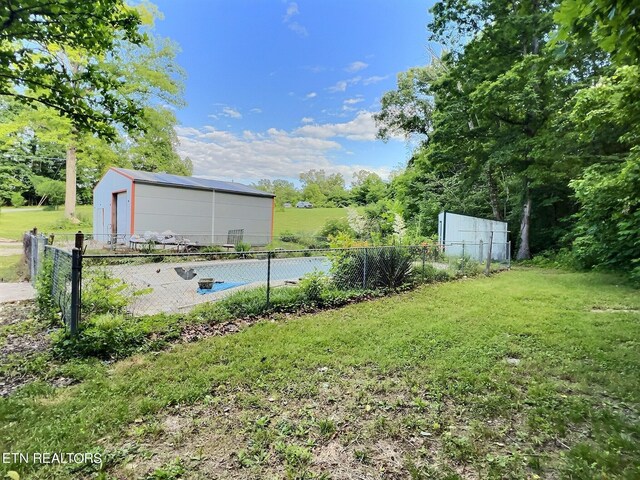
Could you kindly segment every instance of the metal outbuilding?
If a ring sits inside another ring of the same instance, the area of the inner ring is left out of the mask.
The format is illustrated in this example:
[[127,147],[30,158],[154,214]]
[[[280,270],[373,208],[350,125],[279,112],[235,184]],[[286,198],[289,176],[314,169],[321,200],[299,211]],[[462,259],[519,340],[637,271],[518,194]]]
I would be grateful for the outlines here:
[[444,248],[445,253],[449,256],[467,256],[479,261],[484,261],[489,250],[489,243],[492,242],[491,255],[493,260],[508,260],[510,253],[510,244],[508,238],[508,224],[505,222],[457,214],[444,211],[438,215],[438,232],[439,242]]
[[111,167],[94,189],[93,229],[96,240],[127,242],[133,235],[141,236],[149,232],[170,232],[201,244],[228,244],[230,236],[253,245],[265,245],[272,241],[275,204],[275,195],[238,183],[160,173],[155,173]]

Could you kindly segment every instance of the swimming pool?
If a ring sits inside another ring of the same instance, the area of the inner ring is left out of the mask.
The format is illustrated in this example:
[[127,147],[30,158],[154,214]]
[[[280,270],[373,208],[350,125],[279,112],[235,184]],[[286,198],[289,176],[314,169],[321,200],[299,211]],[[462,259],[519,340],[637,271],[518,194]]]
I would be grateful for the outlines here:
[[[193,265],[193,269],[197,274],[197,278],[209,278],[226,283],[235,282],[250,283],[267,281],[267,259],[261,260],[245,260],[212,262],[205,265]],[[295,258],[272,259],[270,277],[271,281],[297,280],[309,273],[315,272],[328,273],[332,262],[326,257],[297,257]]]

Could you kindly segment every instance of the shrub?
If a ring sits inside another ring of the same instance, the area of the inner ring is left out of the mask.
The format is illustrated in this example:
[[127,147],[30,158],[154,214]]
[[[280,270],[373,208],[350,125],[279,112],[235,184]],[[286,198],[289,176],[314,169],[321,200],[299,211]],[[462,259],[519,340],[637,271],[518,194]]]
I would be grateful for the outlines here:
[[207,246],[200,250],[201,252],[206,253],[214,253],[223,252],[224,250],[221,246],[215,245],[209,245],[211,246]]
[[452,260],[452,267],[454,271],[456,276],[460,277],[465,276],[473,276],[477,275],[482,272],[483,269],[481,263],[473,259],[468,256],[463,256]]
[[289,231],[285,231],[280,234],[280,240],[284,242],[295,243],[300,243],[302,236],[300,233],[293,233]]
[[341,233],[345,233],[352,237],[355,236],[355,231],[352,229],[347,220],[343,219],[328,219],[318,233],[320,236],[325,238],[334,237]]
[[15,192],[13,193],[12,193],[10,198],[11,204],[15,207],[20,207],[24,206],[26,202],[24,197],[23,196],[20,192]]
[[82,313],[84,317],[88,317],[108,313],[116,314],[123,313],[128,303],[128,299],[123,293],[127,286],[124,282],[118,279],[114,279],[107,270],[99,270],[92,275],[83,285],[82,300]]
[[52,293],[53,287],[53,259],[46,255],[42,262],[41,268],[36,281],[36,300],[37,314],[40,319],[52,325],[58,322],[59,318],[57,312]]
[[377,277],[374,284],[376,288],[384,288],[397,289],[406,284],[411,282],[411,278],[413,258],[409,250],[404,248],[384,248],[377,251],[376,271]]
[[37,195],[41,197],[47,197],[48,204],[56,207],[64,202],[65,194],[65,183],[62,181],[47,179],[38,183],[35,187]]
[[67,332],[62,330],[55,333],[52,338],[54,355],[59,358],[67,359],[77,357],[96,357],[102,359],[117,359],[126,357],[138,352],[158,350],[166,346],[168,342],[179,337],[180,333],[180,317],[162,314],[144,317],[127,317],[120,313],[102,313],[91,318],[81,324],[76,335],[72,336]]
[[321,272],[317,271],[304,275],[299,285],[305,297],[309,302],[316,303],[321,303],[323,292],[328,288],[329,282],[329,278]]
[[397,289],[411,282],[412,276],[413,259],[410,251],[405,248],[380,248],[376,249],[360,249],[337,252],[332,255],[332,273],[335,284],[342,289],[351,289],[355,288],[368,289]]
[[251,244],[250,244],[246,242],[240,242],[235,245],[235,251],[238,252],[247,252],[251,250]]

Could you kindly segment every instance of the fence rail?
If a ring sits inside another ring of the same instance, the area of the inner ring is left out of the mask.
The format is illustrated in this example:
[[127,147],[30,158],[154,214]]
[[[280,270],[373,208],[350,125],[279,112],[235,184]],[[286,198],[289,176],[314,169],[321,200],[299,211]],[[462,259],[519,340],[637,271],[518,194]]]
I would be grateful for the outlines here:
[[[457,274],[476,273],[510,266],[509,244],[483,244],[408,245],[344,248],[318,248],[314,249],[206,252],[188,252],[166,251],[88,254],[84,253],[83,237],[77,234],[73,249],[63,249],[49,245],[43,246],[44,255],[31,255],[37,259],[45,258],[51,271],[51,296],[65,323],[72,332],[76,331],[83,315],[88,316],[107,311],[114,305],[118,312],[139,315],[186,312],[200,304],[222,300],[232,295],[256,289],[268,308],[275,297],[284,295],[286,289],[314,277],[331,283],[337,289],[346,291],[361,290],[397,289],[409,283],[423,283],[431,280],[441,272],[453,271]],[[32,239],[32,245],[41,241]]]

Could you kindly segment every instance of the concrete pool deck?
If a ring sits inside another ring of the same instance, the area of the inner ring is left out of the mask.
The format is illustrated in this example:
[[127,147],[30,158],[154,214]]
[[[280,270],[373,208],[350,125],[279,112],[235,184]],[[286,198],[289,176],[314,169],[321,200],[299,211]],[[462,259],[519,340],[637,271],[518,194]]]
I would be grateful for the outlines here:
[[[83,288],[86,288],[92,271],[106,270],[112,277],[123,281],[127,286],[123,293],[131,298],[127,310],[134,315],[147,315],[159,313],[177,313],[186,312],[200,304],[219,300],[238,291],[267,285],[267,259],[241,259],[236,260],[185,261],[181,262],[110,265],[104,267],[85,265],[85,281]],[[326,257],[296,257],[292,258],[271,259],[271,287],[283,286],[289,281],[296,281],[303,275],[317,270],[328,271],[329,261]],[[205,277],[220,281],[243,283],[243,285],[225,290],[206,294],[198,294],[198,280]],[[197,274],[194,278],[186,280],[176,273],[177,266],[186,270],[193,269]]]

